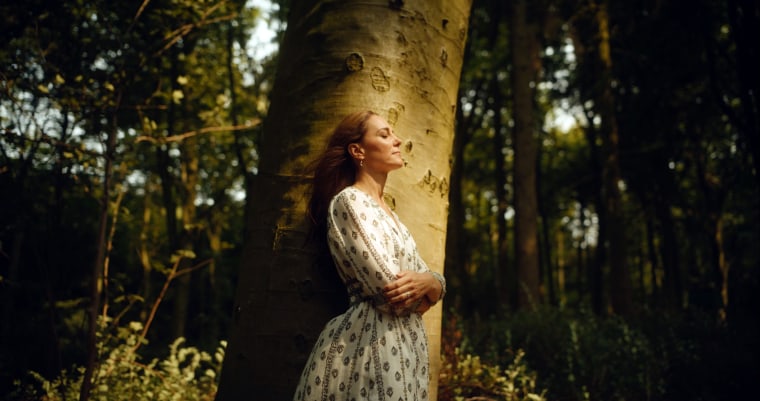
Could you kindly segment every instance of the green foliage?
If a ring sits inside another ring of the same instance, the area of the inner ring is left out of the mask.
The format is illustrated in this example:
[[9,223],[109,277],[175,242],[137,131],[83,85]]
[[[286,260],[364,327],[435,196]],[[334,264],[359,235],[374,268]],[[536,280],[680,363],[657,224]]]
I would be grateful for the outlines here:
[[[145,363],[136,351],[139,346],[147,342],[141,335],[144,326],[138,322],[132,322],[124,327],[118,327],[110,333],[102,323],[99,335],[98,350],[102,358],[93,376],[93,384],[90,399],[106,401],[119,400],[131,401],[142,400],[174,401],[213,400],[217,390],[217,378],[220,372],[226,344],[223,340],[213,355],[186,345],[184,338],[178,338],[170,346],[168,355],[164,360],[153,359]],[[17,380],[17,389],[10,399],[41,399],[52,401],[78,399],[84,372],[84,367],[77,367],[62,371],[56,378],[49,380],[34,372],[30,373],[35,383],[24,386]]]
[[[502,360],[502,363],[493,363],[494,359],[489,357],[485,359],[480,355],[487,355],[480,349],[474,349],[464,331],[464,323],[453,310],[446,321],[443,331],[443,340],[441,345],[442,355],[442,365],[439,374],[438,399],[442,401],[491,400],[507,400],[511,401],[526,400],[545,400],[545,389],[537,393],[537,374],[530,370],[524,358],[526,353],[520,349],[513,353],[509,359]],[[504,370],[499,366],[507,366]]]
[[[670,400],[677,399],[706,400],[739,398],[760,371],[753,355],[757,355],[759,334],[757,323],[747,324],[747,319],[738,319],[736,323],[724,324],[707,314],[643,314],[627,321],[618,317],[598,317],[590,313],[547,308],[536,311],[501,316],[485,322],[472,321],[464,322],[455,316],[449,316],[450,321],[457,321],[447,327],[444,338],[456,338],[469,353],[494,361],[493,365],[507,365],[525,350],[521,363],[535,370],[535,387],[546,389],[546,398],[562,400]],[[448,344],[444,339],[444,355],[451,354]]]
[[557,310],[547,310],[537,314],[521,313],[501,324],[497,324],[503,337],[500,342],[507,349],[518,346],[524,347],[529,353],[531,363],[542,371],[551,395],[560,399],[577,400],[600,399],[612,400],[619,399],[652,399],[662,395],[664,366],[656,357],[655,349],[646,337],[639,331],[632,328],[620,318],[601,319],[586,313],[573,314]]
[[446,360],[442,365],[439,380],[439,399],[443,401],[451,400],[460,401],[479,399],[495,399],[509,401],[545,401],[544,392],[536,393],[536,374],[529,371],[523,359],[525,355],[522,350],[518,350],[513,360],[506,369],[486,363],[478,356],[463,353],[460,349],[456,347],[453,360]]

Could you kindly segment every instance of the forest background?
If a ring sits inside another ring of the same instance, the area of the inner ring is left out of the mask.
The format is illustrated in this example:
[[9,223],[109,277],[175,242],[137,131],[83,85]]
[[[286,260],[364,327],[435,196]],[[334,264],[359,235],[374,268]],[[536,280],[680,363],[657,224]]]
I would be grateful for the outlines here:
[[[473,1],[458,97],[455,143],[451,158],[445,274],[450,285],[444,308],[439,399],[518,399],[536,391],[551,400],[670,399],[716,400],[743,397],[760,375],[759,177],[760,8],[750,0],[613,2],[599,0]],[[187,400],[213,397],[229,327],[245,229],[245,211],[260,154],[261,121],[266,117],[278,53],[251,53],[251,36],[257,24],[270,24],[277,46],[287,26],[288,2],[276,2],[268,13],[243,1],[17,2],[2,5],[0,183],[0,395],[5,399],[29,399],[40,393],[62,400],[81,394],[83,380],[103,394],[140,394],[181,389]],[[83,367],[110,366],[93,372]]]

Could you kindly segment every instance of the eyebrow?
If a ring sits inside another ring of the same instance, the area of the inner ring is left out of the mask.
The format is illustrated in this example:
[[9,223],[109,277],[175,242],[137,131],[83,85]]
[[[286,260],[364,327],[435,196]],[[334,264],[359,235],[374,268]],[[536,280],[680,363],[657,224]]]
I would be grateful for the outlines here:
[[382,131],[386,131],[389,135],[391,132],[389,127],[384,127],[379,129],[376,132],[376,134],[382,132]]

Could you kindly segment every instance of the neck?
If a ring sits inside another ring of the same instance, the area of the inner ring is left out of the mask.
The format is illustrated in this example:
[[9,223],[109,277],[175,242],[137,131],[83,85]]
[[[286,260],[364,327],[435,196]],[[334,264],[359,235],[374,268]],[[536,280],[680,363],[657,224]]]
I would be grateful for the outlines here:
[[357,176],[353,186],[361,190],[374,197],[378,200],[382,200],[384,191],[384,187],[387,179],[387,173],[383,174],[371,174],[367,172],[361,171]]

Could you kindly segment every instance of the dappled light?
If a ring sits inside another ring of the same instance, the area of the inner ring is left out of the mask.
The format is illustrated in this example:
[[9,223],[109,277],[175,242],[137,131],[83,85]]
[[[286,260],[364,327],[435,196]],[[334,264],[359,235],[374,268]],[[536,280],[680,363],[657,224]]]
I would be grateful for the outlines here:
[[389,179],[385,200],[415,236],[422,259],[448,282],[445,299],[423,317],[431,347],[429,400],[692,400],[742,399],[760,375],[760,321],[756,318],[760,297],[760,157],[759,60],[760,12],[757,2],[657,2],[482,0],[378,1],[173,0],[166,2],[13,2],[0,6],[4,32],[0,52],[0,399],[11,401],[92,399],[185,400],[291,399],[303,363],[324,324],[348,306],[332,260],[315,250],[312,227],[305,212],[311,189],[310,164],[339,118],[358,109],[374,109],[401,136],[404,167]]

